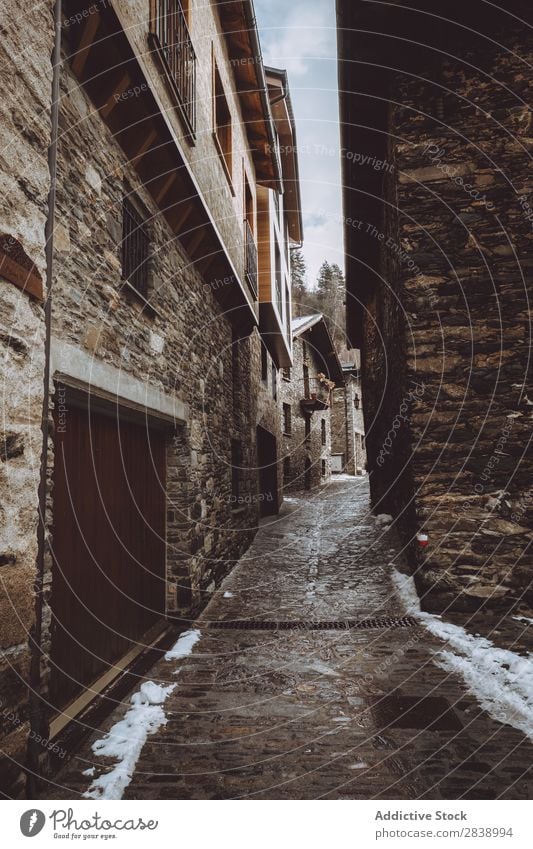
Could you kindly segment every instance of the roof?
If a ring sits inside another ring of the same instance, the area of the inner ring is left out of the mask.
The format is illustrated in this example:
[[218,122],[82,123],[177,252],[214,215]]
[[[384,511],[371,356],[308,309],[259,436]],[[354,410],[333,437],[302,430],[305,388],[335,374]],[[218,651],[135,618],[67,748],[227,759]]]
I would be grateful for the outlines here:
[[[291,327],[293,337],[295,337],[311,327],[319,321],[323,319],[323,314],[314,314],[314,315],[298,317],[292,320]],[[309,328],[305,326],[309,324]]]
[[241,103],[244,124],[255,165],[258,183],[271,189],[282,190],[281,166],[276,143],[274,122],[270,102],[254,7],[252,0],[217,0],[216,5],[227,46],[230,65],[233,69],[237,94]]
[[293,338],[297,338],[305,334],[309,334],[309,339],[314,349],[322,356],[323,360],[327,367],[327,376],[335,382],[336,386],[340,386],[344,385],[344,373],[333,341],[323,314],[315,314],[308,316],[298,317],[291,322],[291,326]]

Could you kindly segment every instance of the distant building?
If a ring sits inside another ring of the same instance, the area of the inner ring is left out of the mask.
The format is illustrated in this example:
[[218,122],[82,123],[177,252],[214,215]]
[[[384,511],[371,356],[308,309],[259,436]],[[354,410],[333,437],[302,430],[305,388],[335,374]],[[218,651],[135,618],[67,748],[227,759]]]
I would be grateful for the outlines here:
[[331,473],[344,473],[352,475],[363,475],[366,470],[366,453],[362,393],[358,351],[353,351],[341,353],[344,386],[333,389],[331,411]]
[[283,447],[283,492],[313,489],[331,478],[331,395],[334,388],[343,385],[343,371],[322,313],[295,319],[292,323],[293,347],[293,368],[283,370],[281,384]]

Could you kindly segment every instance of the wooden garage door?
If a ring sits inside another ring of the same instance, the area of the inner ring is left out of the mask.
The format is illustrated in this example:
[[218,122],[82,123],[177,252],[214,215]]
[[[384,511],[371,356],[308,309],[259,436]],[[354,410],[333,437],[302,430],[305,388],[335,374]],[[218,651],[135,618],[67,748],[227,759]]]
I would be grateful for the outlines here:
[[53,498],[53,577],[51,601],[53,616],[51,702],[58,709],[63,707],[128,651],[164,614],[165,596],[165,434],[141,424],[99,413],[76,407],[67,399],[67,412],[61,420],[56,416],[55,463]]

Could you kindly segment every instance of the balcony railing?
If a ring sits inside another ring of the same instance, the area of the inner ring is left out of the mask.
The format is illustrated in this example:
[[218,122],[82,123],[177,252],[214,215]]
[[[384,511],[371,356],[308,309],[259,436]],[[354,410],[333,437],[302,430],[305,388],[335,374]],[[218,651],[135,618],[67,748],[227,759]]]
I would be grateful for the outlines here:
[[190,132],[194,137],[196,126],[196,56],[187,24],[185,13],[179,0],[153,0],[152,10],[151,34],[177,96],[184,117]]
[[244,220],[245,247],[245,271],[246,279],[256,299],[258,292],[258,252],[253,233],[248,220]]

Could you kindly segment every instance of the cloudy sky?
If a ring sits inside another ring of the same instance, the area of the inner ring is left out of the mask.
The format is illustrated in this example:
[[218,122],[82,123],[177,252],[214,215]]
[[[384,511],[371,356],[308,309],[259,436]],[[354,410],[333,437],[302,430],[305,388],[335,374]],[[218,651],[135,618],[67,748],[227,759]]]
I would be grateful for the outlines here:
[[339,157],[339,143],[335,14],[335,0],[254,0],[265,64],[288,70],[291,93],[297,126],[304,220],[304,251],[308,267],[309,284],[313,284],[323,259],[343,265],[342,229],[340,224],[341,206],[341,183]]

